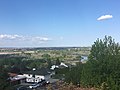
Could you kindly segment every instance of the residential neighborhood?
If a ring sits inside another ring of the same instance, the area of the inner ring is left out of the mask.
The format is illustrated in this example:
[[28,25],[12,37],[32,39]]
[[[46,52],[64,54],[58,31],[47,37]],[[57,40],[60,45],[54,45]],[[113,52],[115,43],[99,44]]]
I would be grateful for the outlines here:
[[[74,48],[68,48],[72,55],[71,49],[73,51],[73,55],[74,59],[76,57],[76,60],[64,60],[69,58],[68,57],[60,58],[61,54],[65,52],[66,52],[67,48],[60,49],[60,52],[58,49],[60,48],[56,48],[56,50],[52,49],[54,50],[48,48],[48,49],[43,50],[43,52],[40,51],[40,49],[35,50],[35,49],[27,49],[28,51],[30,50],[30,52],[27,52],[26,54],[26,49],[21,50],[19,49],[18,51],[16,48],[14,53],[14,51],[14,49],[4,49],[4,54],[1,53],[0,56],[4,61],[6,64],[5,67],[9,69],[8,73],[10,82],[10,85],[14,86],[16,89],[21,90],[25,87],[25,88],[30,89],[38,89],[42,87],[46,88],[46,85],[53,84],[53,85],[59,81],[64,80],[65,77],[64,74],[59,74],[59,70],[68,69],[76,66],[76,63],[79,63],[81,59],[82,60],[85,61],[86,59],[76,56],[80,56],[79,52],[81,52],[81,49],[78,48],[77,54],[74,54],[75,50],[74,52]],[[33,58],[33,57],[36,53],[36,50],[38,55]],[[54,52],[54,53],[54,57],[51,53],[50,55],[49,52]],[[6,61],[8,57],[10,61],[8,63],[8,61],[6,62]],[[38,65],[44,65],[44,68],[43,66],[41,67],[39,66],[38,68]],[[59,57],[54,58],[55,55]],[[8,51],[13,53],[7,53]],[[41,56],[41,58],[39,57],[37,56],[42,55]],[[33,54],[32,50],[35,52]],[[17,51],[20,53],[15,53]],[[0,50],[3,52],[3,49]],[[75,48],[76,51],[77,49],[77,48]],[[11,64],[11,66],[8,65]],[[39,50],[40,52],[37,51]],[[58,55],[57,53],[58,51]],[[14,60],[15,58],[15,62]],[[40,53],[42,54],[39,54]],[[31,60],[32,59],[34,60]],[[38,60],[39,59],[41,60]]]

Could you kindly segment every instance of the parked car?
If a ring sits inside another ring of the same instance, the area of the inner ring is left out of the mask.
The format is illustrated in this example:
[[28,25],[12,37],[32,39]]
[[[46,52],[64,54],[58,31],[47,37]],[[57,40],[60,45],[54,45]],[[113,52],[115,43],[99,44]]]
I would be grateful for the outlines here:
[[30,89],[34,89],[40,86],[40,84],[38,83],[36,83],[29,86]]
[[44,86],[50,83],[49,81],[43,80],[40,82],[39,81],[40,86]]

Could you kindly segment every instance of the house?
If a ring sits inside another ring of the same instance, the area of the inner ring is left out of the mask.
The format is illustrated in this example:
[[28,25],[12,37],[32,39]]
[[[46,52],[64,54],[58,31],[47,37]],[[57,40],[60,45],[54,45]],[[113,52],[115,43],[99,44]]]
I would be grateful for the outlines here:
[[37,69],[30,71],[28,71],[21,75],[19,75],[15,73],[9,73],[10,79],[9,77],[11,84],[18,84],[27,82],[28,83],[37,83],[43,81],[41,80],[45,80],[49,79],[50,74],[50,72],[51,74],[50,69],[44,68],[43,68],[36,70]]
[[30,71],[26,72],[23,74],[26,78],[26,82],[31,83],[35,83],[33,82],[37,83],[41,81],[42,80],[43,80],[47,79],[51,72],[50,69],[44,68],[43,68],[36,70],[37,69]]
[[23,83],[26,81],[26,77],[22,75],[19,75],[15,73],[8,73],[10,82],[11,85],[15,85]]
[[41,75],[25,74],[21,75],[20,75],[13,73],[9,73],[10,84],[13,85],[21,84],[22,83],[27,83],[25,82],[30,83],[36,83],[40,82],[40,81],[45,79],[45,76]]
[[53,70],[57,68],[57,69],[60,68],[67,68],[69,66],[64,63],[62,62],[61,61],[60,65],[52,65],[50,69]]
[[66,65],[66,64],[61,62],[60,66],[68,67],[68,65]]
[[58,68],[60,67],[56,65],[52,65],[50,69],[53,70],[56,68]]
[[26,82],[28,83],[32,83],[36,82],[36,83],[40,82],[40,81],[45,79],[45,76],[41,75],[28,74],[23,74],[26,78]]

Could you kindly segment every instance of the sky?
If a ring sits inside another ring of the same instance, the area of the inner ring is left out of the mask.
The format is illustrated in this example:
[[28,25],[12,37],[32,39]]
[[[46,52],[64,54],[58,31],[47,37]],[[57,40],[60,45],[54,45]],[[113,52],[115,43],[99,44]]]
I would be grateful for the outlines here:
[[97,38],[99,38],[103,39],[105,35],[110,36],[114,38],[116,42],[120,42],[120,9],[119,11],[120,5],[120,0],[0,0],[0,47],[76,47],[91,46]]

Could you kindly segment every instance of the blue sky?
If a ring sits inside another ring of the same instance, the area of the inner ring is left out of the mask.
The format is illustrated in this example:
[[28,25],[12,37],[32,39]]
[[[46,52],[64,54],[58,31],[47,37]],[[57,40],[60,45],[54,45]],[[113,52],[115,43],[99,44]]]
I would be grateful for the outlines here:
[[[97,38],[104,38],[105,35],[111,36],[118,42],[120,42],[120,12],[119,7],[120,9],[120,0],[69,0],[0,0],[0,47],[49,47],[70,46],[91,46],[93,43]],[[103,18],[99,20],[98,19],[98,18]]]

